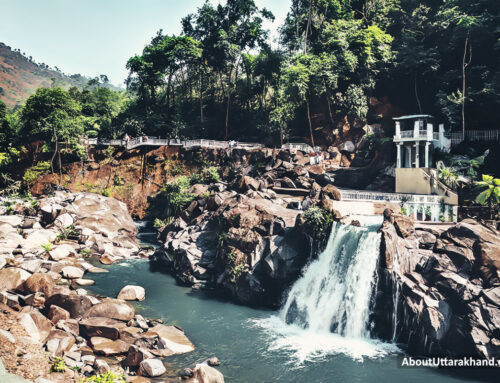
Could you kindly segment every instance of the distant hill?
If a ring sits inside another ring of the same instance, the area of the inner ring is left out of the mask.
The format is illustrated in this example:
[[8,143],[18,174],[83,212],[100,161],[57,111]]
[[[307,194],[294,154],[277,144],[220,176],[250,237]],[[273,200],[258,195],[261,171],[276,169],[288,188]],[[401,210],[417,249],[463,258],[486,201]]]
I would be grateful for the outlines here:
[[[61,72],[57,67],[51,68],[47,65],[43,63],[36,63],[31,56],[29,58],[18,50],[14,50],[10,47],[0,42],[0,99],[5,102],[8,107],[13,107],[19,104],[23,104],[26,99],[40,87],[45,87],[58,86],[67,89],[72,86],[76,86],[80,88],[88,82],[89,78],[79,74],[71,75],[67,75]],[[105,86],[115,90],[120,89],[110,84],[106,84]]]

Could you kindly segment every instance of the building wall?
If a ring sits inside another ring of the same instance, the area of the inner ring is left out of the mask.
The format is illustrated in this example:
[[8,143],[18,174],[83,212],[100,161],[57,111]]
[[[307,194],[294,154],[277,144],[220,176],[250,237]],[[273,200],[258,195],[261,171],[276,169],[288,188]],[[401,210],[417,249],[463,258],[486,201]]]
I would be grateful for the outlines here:
[[432,171],[430,169],[422,168],[396,168],[396,193],[431,195],[438,195],[443,197],[446,204],[454,205],[458,205],[458,197],[456,193],[445,190],[437,181],[431,182],[429,175]]

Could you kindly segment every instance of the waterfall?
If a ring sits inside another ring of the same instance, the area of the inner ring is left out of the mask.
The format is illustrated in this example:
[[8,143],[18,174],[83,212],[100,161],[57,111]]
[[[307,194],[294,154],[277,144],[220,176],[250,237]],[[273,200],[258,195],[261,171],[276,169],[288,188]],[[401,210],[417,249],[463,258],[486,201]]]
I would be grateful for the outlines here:
[[393,259],[392,264],[392,295],[393,299],[392,326],[392,337],[391,339],[393,343],[396,343],[398,339],[398,315],[400,296],[400,284],[398,279],[398,275],[401,275],[400,272],[398,253],[396,252]]
[[296,360],[300,366],[305,361],[320,360],[327,355],[344,354],[361,361],[364,357],[379,357],[398,351],[395,346],[370,338],[370,330],[369,317],[377,281],[377,269],[379,254],[380,236],[377,232],[382,222],[382,217],[368,216],[358,216],[361,227],[334,223],[325,250],[304,269],[302,277],[297,280],[289,292],[285,303],[279,313],[268,318],[252,320],[251,323],[255,324],[266,331],[270,343],[268,348],[272,351],[279,351],[291,352],[291,361]]
[[359,227],[334,223],[331,232],[326,249],[305,270],[302,277],[294,284],[282,309],[280,315],[287,324],[293,324],[317,332],[330,332],[350,338],[369,338],[368,320],[372,295],[376,282],[376,269],[379,255],[380,235],[376,232],[380,226],[380,217],[365,219],[365,226]]

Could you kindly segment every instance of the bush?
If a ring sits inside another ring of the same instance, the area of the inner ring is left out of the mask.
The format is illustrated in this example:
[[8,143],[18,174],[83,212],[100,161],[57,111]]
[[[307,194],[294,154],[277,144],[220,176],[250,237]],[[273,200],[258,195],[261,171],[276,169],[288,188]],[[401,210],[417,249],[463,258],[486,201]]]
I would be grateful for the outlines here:
[[65,363],[63,359],[59,357],[56,357],[50,368],[50,372],[64,372],[66,369]]
[[42,244],[41,246],[44,251],[49,252],[52,250],[52,245],[49,241],[49,243]]
[[126,383],[125,377],[123,375],[119,376],[114,374],[111,372],[107,372],[103,375],[99,374],[95,375],[89,378],[83,378],[78,382],[81,383],[91,383],[89,382],[96,383]]
[[190,185],[190,179],[184,176],[180,176],[175,182],[168,183],[163,186],[161,193],[166,198],[167,206],[167,217],[172,216],[178,215],[181,211],[181,210],[187,206],[187,204],[194,200],[195,196],[187,191],[187,190]]
[[100,193],[104,196],[107,197],[111,197],[111,193],[112,194],[111,188],[107,188],[105,189]]
[[174,217],[169,217],[163,220],[158,218],[155,218],[153,225],[155,229],[160,229],[173,223],[174,221]]
[[115,174],[113,178],[113,182],[114,186],[122,186],[124,183],[122,179],[116,174]]
[[86,248],[85,248],[81,250],[80,253],[83,257],[87,257],[90,256],[91,252],[91,250]]
[[27,188],[31,188],[35,183],[40,176],[44,175],[49,173],[50,167],[50,161],[40,161],[35,165],[31,167],[26,170],[23,176],[23,180]]
[[213,166],[209,167],[203,168],[199,171],[191,176],[190,179],[190,183],[191,185],[198,184],[209,184],[220,181],[220,175],[219,175],[217,167]]
[[326,238],[329,232],[331,225],[333,222],[333,217],[331,213],[326,210],[319,207],[311,207],[305,211],[303,216],[307,232],[314,238],[320,240]]

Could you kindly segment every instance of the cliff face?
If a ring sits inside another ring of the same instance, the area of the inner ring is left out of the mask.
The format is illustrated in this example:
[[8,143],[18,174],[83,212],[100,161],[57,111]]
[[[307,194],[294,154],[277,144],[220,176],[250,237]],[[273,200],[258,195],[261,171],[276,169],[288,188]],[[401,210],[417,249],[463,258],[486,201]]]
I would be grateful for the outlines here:
[[[146,152],[139,149],[130,151],[118,150],[111,154],[102,149],[89,149],[87,162],[69,162],[63,166],[63,175],[61,185],[73,192],[80,192],[84,191],[107,195],[116,198],[126,204],[132,216],[140,218],[144,217],[148,205],[148,197],[157,193],[163,183],[172,179],[177,175],[191,173],[193,168],[179,159],[176,148],[164,147]],[[32,190],[32,195],[42,195],[46,190],[59,183],[59,174],[49,174],[39,178]]]
[[411,354],[491,357],[500,355],[500,236],[498,232],[473,220],[465,220],[445,230],[415,228],[412,219],[386,210],[382,229],[380,277],[374,321],[379,336],[408,345],[408,350]]

